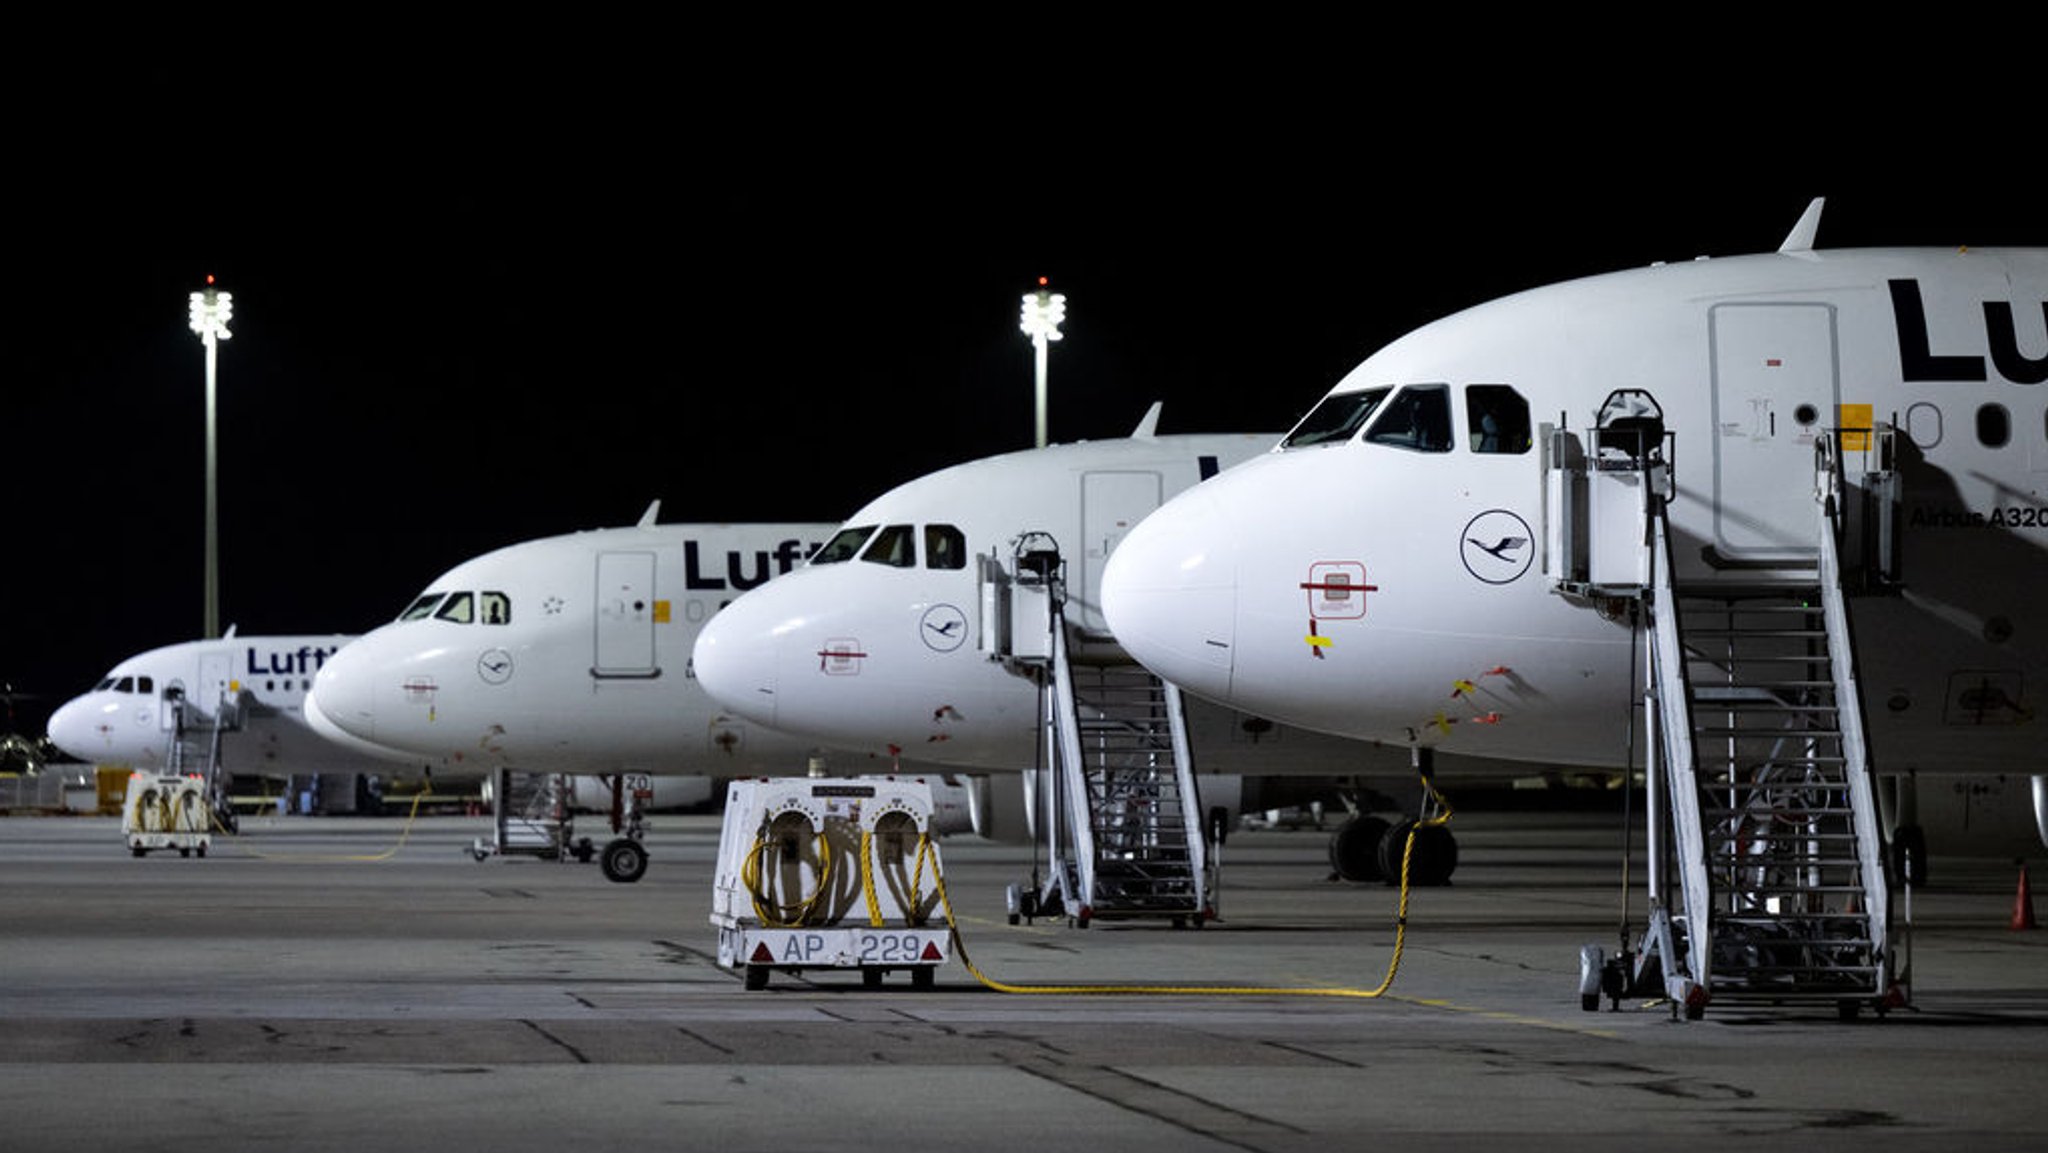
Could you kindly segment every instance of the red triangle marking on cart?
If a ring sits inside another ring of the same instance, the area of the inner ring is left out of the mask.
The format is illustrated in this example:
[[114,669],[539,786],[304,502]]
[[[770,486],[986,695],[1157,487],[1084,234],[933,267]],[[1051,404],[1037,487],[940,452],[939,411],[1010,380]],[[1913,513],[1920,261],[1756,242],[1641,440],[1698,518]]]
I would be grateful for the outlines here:
[[767,948],[765,942],[760,942],[749,959],[750,962],[772,962],[774,958],[772,953]]
[[935,942],[927,942],[920,958],[923,961],[943,961],[943,955],[937,950]]

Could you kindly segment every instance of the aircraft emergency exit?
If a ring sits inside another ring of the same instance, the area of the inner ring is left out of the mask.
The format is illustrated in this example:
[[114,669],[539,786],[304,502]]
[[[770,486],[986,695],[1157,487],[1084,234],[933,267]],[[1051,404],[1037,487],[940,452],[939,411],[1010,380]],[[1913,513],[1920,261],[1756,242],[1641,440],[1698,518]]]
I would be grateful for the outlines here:
[[[2048,773],[2042,692],[2048,668],[2048,252],[2041,249],[1815,249],[1821,203],[1815,200],[1778,252],[1659,265],[1544,286],[1467,309],[1397,339],[1354,368],[1268,453],[1176,497],[1132,529],[1101,575],[1102,612],[1124,648],[1190,694],[1317,731],[1428,750],[1563,765],[1624,767],[1656,734],[1631,727],[1648,692],[1667,701],[1689,694],[1703,758],[1753,740],[1726,720],[1752,705],[1773,710],[1772,747],[1732,766],[1737,774],[1790,764],[1789,749],[1860,745],[1887,788],[1879,795],[1899,842],[1916,848],[1911,783],[1916,773]],[[1849,624],[1835,660],[1852,681],[1751,681],[1730,655],[1746,644],[1782,668],[1810,669],[1828,641],[1820,610],[1838,596]],[[1675,629],[1668,683],[1653,683],[1650,656],[1659,615]],[[1761,593],[1801,588],[1772,610],[1817,622],[1764,628]],[[1829,722],[1789,718],[1826,702]]]

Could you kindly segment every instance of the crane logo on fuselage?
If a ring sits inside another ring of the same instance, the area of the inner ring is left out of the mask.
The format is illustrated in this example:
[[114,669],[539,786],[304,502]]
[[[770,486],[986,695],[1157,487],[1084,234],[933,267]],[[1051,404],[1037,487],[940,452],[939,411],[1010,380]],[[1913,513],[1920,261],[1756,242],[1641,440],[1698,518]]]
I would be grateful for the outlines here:
[[1488,584],[1507,584],[1516,580],[1529,570],[1535,553],[1531,529],[1520,516],[1510,511],[1497,509],[1481,513],[1468,522],[1461,535],[1461,557],[1466,568],[1474,577]]
[[921,617],[919,633],[926,646],[937,652],[950,652],[959,648],[967,636],[967,621],[963,611],[949,604],[932,604]]

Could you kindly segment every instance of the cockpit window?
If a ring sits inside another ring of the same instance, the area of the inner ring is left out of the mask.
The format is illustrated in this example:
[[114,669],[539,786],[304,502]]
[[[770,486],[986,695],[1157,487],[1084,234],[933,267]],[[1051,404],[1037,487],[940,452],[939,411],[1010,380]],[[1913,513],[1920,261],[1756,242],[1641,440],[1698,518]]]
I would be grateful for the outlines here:
[[965,567],[966,546],[963,532],[955,526],[934,524],[925,526],[924,541],[927,568],[937,570],[959,570]]
[[1481,454],[1524,454],[1532,448],[1530,413],[1527,401],[1510,386],[1473,384],[1465,387],[1471,450]]
[[449,595],[434,614],[435,618],[462,624],[472,623],[474,616],[474,596],[468,592],[460,592]]
[[901,568],[912,567],[916,564],[914,527],[909,525],[891,525],[883,528],[860,556],[863,561]]
[[1282,443],[1282,448],[1295,448],[1348,441],[1367,420],[1391,392],[1391,387],[1377,388],[1328,396],[1300,422]]
[[418,597],[399,617],[399,621],[411,621],[423,619],[429,615],[445,594],[438,592],[428,592]]
[[133,677],[120,677],[115,686],[115,691],[123,693],[130,693],[134,691]]
[[1404,386],[1387,402],[1366,433],[1366,442],[1426,452],[1449,452],[1452,446],[1449,389],[1446,385]]
[[137,678],[137,692],[144,694],[154,694],[153,677],[144,675]]
[[94,686],[94,692],[106,691],[111,688],[115,683],[115,677],[109,676]]
[[480,596],[483,623],[491,625],[500,625],[509,624],[511,619],[510,600],[509,595],[495,591],[483,591]]
[[861,546],[875,530],[873,525],[865,525],[843,528],[811,557],[811,564],[826,564],[842,562],[857,556]]

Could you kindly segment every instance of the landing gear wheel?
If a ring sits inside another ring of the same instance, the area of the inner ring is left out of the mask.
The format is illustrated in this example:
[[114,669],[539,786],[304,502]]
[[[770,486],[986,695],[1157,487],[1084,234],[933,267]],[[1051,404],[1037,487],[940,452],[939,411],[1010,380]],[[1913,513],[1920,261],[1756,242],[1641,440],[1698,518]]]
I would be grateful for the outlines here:
[[637,841],[622,837],[612,841],[603,850],[601,865],[604,875],[611,881],[622,883],[636,882],[644,875],[648,862],[647,852]]
[[767,988],[770,970],[767,966],[750,964],[745,967],[744,980],[744,989],[751,991],[756,991]]
[[1380,845],[1389,828],[1388,822],[1378,817],[1357,816],[1349,819],[1332,834],[1329,843],[1329,854],[1332,870],[1340,879],[1356,882],[1366,882],[1383,879],[1384,875],[1378,860]]
[[[1410,819],[1388,828],[1379,843],[1378,862],[1387,884],[1400,884],[1404,853],[1408,858],[1408,880],[1411,885],[1430,887],[1447,884],[1456,867],[1457,850],[1455,837],[1443,825],[1420,825]],[[1406,846],[1411,829],[1415,833],[1412,853]]]

